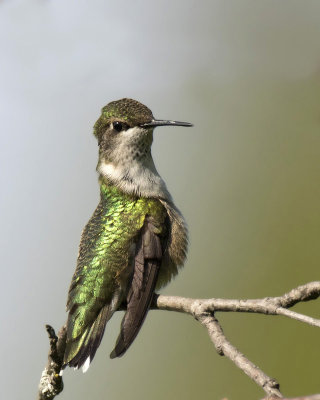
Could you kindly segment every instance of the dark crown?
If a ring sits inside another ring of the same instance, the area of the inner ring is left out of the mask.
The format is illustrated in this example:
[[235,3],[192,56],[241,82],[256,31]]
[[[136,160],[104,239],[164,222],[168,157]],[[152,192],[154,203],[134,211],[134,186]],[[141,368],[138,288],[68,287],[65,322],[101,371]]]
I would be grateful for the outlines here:
[[94,126],[94,132],[95,136],[99,137],[103,130],[110,122],[115,121],[122,121],[131,127],[137,126],[151,121],[153,117],[151,110],[147,107],[141,103],[135,100],[127,98],[124,98],[119,100],[108,103],[105,107],[102,108],[101,115],[97,121]]

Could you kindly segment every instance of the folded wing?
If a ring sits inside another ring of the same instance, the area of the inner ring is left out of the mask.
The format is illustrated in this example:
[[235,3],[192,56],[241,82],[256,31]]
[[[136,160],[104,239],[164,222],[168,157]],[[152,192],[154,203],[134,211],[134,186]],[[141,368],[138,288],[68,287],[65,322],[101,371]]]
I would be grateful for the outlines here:
[[112,358],[120,357],[125,353],[132,343],[140,330],[150,306],[155,288],[162,259],[162,248],[160,239],[156,232],[157,230],[150,217],[146,217],[136,248],[134,263],[134,269],[132,281],[127,297],[127,310],[122,321],[121,330],[114,349],[110,356]]

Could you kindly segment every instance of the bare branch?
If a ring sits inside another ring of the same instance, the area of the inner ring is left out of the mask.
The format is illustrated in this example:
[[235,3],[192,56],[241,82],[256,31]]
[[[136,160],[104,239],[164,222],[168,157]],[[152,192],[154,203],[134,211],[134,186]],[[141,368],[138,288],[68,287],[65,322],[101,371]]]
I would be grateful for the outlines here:
[[47,365],[42,373],[39,386],[38,396],[38,400],[51,400],[63,390],[63,383],[62,376],[60,376],[60,373],[62,365],[66,342],[66,326],[64,325],[60,330],[57,337],[54,330],[50,325],[46,325],[46,329],[49,337],[50,344],[50,348],[48,356],[48,361]]
[[295,319],[301,322],[303,322],[316,327],[320,327],[320,320],[289,310],[281,307],[277,309],[277,315],[281,315],[286,316],[290,318]]
[[283,295],[278,297],[270,297],[259,299],[248,299],[244,300],[234,299],[196,299],[173,296],[158,296],[153,304],[153,308],[170,311],[176,311],[191,314],[197,309],[196,313],[207,312],[237,312],[260,313],[268,315],[282,315],[309,324],[313,326],[320,327],[320,320],[291,311],[287,309],[299,302],[317,299],[320,295],[320,281],[315,281],[298,287]]
[[215,346],[218,353],[227,357],[232,361],[245,373],[257,383],[269,396],[283,397],[279,389],[279,383],[275,380],[269,377],[258,367],[249,360],[235,347],[227,340],[217,319],[211,314],[202,314],[197,318],[199,322],[207,328],[210,337]]
[[[218,353],[227,357],[262,388],[268,396],[268,400],[274,400],[278,398],[283,398],[276,380],[266,375],[260,368],[255,365],[230,343],[224,334],[222,328],[215,315],[216,312],[238,312],[259,313],[269,315],[282,315],[320,328],[320,320],[287,309],[298,303],[316,299],[320,296],[320,280],[302,285],[279,297],[270,297],[259,299],[249,299],[245,300],[233,299],[196,299],[173,296],[154,295],[154,299],[151,308],[154,309],[181,312],[191,315],[205,327]],[[50,348],[47,365],[40,380],[38,400],[51,400],[63,390],[62,378],[59,374],[62,364],[66,340],[66,326],[62,327],[57,337],[52,327],[46,326],[50,341]],[[304,397],[296,398],[296,400],[320,400],[320,394]]]

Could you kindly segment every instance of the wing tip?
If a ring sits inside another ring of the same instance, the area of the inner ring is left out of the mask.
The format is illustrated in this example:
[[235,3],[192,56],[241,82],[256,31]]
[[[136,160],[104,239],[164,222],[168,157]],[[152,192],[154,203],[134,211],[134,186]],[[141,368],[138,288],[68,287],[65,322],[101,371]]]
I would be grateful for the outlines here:
[[110,354],[110,359],[113,359],[118,358],[124,355],[128,348],[129,347],[123,347],[122,345],[120,350],[119,347],[119,343],[117,343],[117,344],[113,350]]
[[118,357],[118,356],[115,351],[114,349],[110,354],[110,359],[114,359]]

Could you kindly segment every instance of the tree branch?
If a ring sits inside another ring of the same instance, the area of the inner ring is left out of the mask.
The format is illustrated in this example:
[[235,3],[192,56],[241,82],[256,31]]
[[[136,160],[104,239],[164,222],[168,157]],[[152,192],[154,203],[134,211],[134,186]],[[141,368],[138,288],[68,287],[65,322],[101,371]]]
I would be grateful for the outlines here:
[[63,383],[62,376],[60,375],[66,343],[66,326],[64,325],[60,330],[57,337],[54,330],[50,325],[46,325],[46,329],[48,334],[50,344],[50,348],[48,356],[48,361],[47,365],[42,373],[39,386],[38,396],[38,400],[51,400],[63,390]]
[[[227,357],[262,388],[270,399],[283,398],[276,380],[268,376],[258,367],[249,360],[229,342],[224,334],[221,326],[215,315],[216,312],[238,312],[259,313],[269,315],[282,315],[320,328],[320,320],[289,310],[289,308],[300,302],[314,300],[320,296],[320,280],[302,285],[281,296],[258,299],[239,300],[235,299],[196,299],[173,296],[154,295],[152,309],[182,312],[191,315],[205,327],[218,353]],[[62,327],[57,337],[52,327],[46,326],[50,342],[50,349],[48,357],[48,363],[42,374],[39,386],[38,400],[51,400],[63,390],[62,376],[59,375],[61,369],[66,341],[66,326]],[[299,398],[304,400],[318,399],[320,394],[307,397]]]

